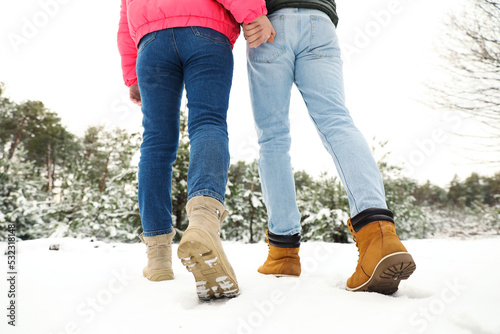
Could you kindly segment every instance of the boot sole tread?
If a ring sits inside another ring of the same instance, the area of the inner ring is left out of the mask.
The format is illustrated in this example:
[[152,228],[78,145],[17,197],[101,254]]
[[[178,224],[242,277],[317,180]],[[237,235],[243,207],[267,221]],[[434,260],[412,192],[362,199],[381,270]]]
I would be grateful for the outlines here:
[[379,261],[373,273],[367,282],[357,287],[353,288],[346,287],[347,290],[352,291],[362,291],[375,292],[387,295],[391,295],[397,291],[400,281],[408,279],[415,270],[416,269],[416,265],[411,255],[406,252],[397,252],[386,256]]
[[207,300],[215,298],[230,297],[236,297],[239,293],[238,284],[230,278],[223,266],[219,262],[219,257],[216,250],[212,250],[204,244],[198,241],[189,241],[179,245],[177,254],[182,263],[188,271],[192,273],[195,279],[198,297],[203,300]]

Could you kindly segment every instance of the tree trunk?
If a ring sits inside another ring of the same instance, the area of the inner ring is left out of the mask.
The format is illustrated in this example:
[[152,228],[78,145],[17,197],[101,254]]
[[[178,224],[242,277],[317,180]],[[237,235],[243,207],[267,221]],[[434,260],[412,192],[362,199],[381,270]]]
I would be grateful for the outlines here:
[[47,179],[47,185],[46,189],[48,193],[51,189],[51,178],[50,159],[50,143],[47,143],[46,157],[46,161]]
[[100,193],[103,193],[105,189],[107,174],[108,176],[108,168],[111,152],[110,152],[107,157],[106,161],[104,174],[100,184]]
[[55,185],[55,173],[56,165],[55,158],[52,162],[51,171],[51,188],[54,189]]
[[254,243],[253,236],[253,225],[254,215],[255,209],[252,202],[252,197],[254,190],[254,184],[251,184],[251,192],[248,199],[251,210],[250,221],[249,226],[250,234],[250,238],[249,242],[252,243]]
[[176,204],[172,211],[176,218],[176,222],[175,227],[179,230],[183,230],[182,226],[185,209],[185,207],[187,203],[187,196],[188,195],[183,192],[179,191],[178,195],[176,197]]
[[22,120],[18,130],[12,143],[11,147],[9,151],[8,160],[11,160],[14,154],[19,142],[23,129],[25,125],[26,119],[27,121],[28,116],[24,116]]

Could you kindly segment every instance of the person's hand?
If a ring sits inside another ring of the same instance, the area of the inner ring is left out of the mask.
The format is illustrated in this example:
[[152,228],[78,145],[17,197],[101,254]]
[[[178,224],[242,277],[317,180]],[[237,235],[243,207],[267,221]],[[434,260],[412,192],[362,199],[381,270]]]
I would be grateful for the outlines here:
[[137,84],[130,86],[130,98],[132,102],[139,106],[141,106],[141,97],[139,87]]
[[262,15],[249,24],[243,24],[244,37],[248,42],[250,47],[255,48],[263,43],[268,42],[272,43],[276,34],[275,30],[266,15]]

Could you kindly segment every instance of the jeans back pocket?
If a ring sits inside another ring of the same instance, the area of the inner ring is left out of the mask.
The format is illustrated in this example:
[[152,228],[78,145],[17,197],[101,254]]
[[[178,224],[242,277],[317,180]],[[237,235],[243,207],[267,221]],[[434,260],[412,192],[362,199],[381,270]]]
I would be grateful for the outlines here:
[[231,44],[227,36],[222,33],[210,28],[194,26],[191,27],[191,28],[195,36],[204,38],[214,42],[224,44],[231,45]]
[[311,39],[308,51],[320,57],[340,57],[340,50],[339,43],[337,35],[334,24],[329,18],[315,15],[311,15]]
[[149,44],[156,39],[156,31],[153,32],[149,33],[142,37],[139,43],[138,48],[138,54],[142,52],[146,47]]
[[275,61],[282,55],[286,52],[286,48],[285,43],[286,43],[285,26],[285,15],[280,15],[278,16],[272,16],[269,18],[276,32],[275,39],[273,43],[264,43],[256,48],[248,48],[248,57],[251,62],[262,63],[271,63]]

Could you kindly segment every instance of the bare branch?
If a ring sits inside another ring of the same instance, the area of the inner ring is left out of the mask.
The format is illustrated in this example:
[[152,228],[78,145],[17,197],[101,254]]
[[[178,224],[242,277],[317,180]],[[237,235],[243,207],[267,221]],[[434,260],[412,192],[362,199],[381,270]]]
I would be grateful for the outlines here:
[[479,137],[482,147],[486,150],[498,152],[500,138],[500,0],[472,0],[463,10],[460,14],[450,15],[446,20],[446,31],[443,35],[439,50],[443,63],[439,65],[445,76],[426,85],[428,91],[429,100],[428,105],[441,109],[456,111],[462,114],[465,118],[474,120],[478,124],[485,128],[483,136]]

